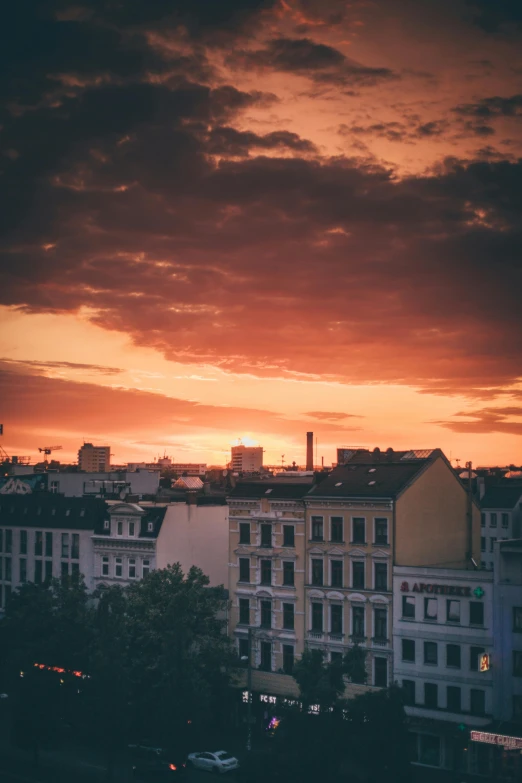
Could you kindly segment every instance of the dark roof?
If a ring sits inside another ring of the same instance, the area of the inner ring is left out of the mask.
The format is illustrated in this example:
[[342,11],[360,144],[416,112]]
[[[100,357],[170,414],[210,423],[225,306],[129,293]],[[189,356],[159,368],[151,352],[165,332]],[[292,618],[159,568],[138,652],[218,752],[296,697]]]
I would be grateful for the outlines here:
[[235,488],[228,493],[228,497],[232,499],[256,499],[267,498],[271,500],[280,499],[299,499],[305,496],[312,486],[312,480],[306,482],[297,480],[290,482],[264,480],[260,481],[238,482]]
[[442,453],[439,449],[423,449],[396,451],[390,448],[383,450],[376,448],[372,450],[359,448],[338,448],[337,452],[339,460],[339,465],[346,464],[361,464],[374,465],[386,463],[425,462],[433,459]]
[[486,509],[493,509],[497,508],[504,509],[513,509],[522,496],[522,486],[504,486],[489,487],[480,502],[481,508]]
[[107,505],[103,499],[88,497],[74,497],[68,498],[61,495],[49,493],[38,493],[25,495],[0,495],[0,526],[17,526],[31,528],[54,528],[94,530],[98,524],[102,526],[107,513]]
[[433,459],[423,459],[409,462],[383,462],[379,464],[372,462],[341,465],[334,469],[327,479],[316,485],[309,491],[309,497],[396,497]]
[[[140,506],[146,513],[140,517],[140,529],[139,538],[156,538],[159,534],[166,512],[166,506],[151,507],[145,506]],[[105,517],[98,520],[95,530],[96,535],[110,535],[110,531],[104,529],[103,520],[109,517],[110,507],[109,507]],[[153,524],[153,531],[148,531],[148,525],[151,521]],[[126,505],[123,501],[121,505]],[[114,521],[117,522],[117,516]],[[135,504],[126,504],[129,505],[137,505]]]

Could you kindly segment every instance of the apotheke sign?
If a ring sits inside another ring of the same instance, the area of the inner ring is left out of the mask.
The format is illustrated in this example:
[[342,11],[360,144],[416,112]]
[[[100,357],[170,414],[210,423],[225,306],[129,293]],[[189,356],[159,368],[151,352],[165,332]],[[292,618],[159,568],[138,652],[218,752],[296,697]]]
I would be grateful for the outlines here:
[[404,581],[401,584],[401,592],[412,592],[449,595],[455,596],[470,597],[474,594],[478,599],[484,595],[484,591],[479,587],[475,588],[472,593],[471,587],[467,586],[463,586],[445,585],[429,583],[414,583],[410,588],[410,583]]

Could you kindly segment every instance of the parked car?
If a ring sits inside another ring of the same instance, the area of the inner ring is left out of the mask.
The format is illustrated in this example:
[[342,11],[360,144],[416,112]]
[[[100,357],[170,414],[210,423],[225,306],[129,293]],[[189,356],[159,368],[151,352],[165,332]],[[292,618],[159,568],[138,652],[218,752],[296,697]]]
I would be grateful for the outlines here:
[[188,755],[188,761],[191,766],[216,773],[224,773],[239,768],[239,760],[223,750],[212,752],[202,752],[192,753]]
[[170,780],[182,773],[186,770],[186,760],[182,755],[174,752],[170,752],[163,749],[147,745],[134,744],[128,746],[133,764],[132,768],[133,776],[138,780],[149,781]]

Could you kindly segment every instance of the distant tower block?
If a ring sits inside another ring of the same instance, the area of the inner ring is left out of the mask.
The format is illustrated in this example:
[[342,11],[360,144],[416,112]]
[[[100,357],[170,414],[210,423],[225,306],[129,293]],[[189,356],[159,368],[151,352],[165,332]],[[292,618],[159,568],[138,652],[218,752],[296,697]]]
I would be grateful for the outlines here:
[[313,432],[307,432],[306,437],[307,441],[306,460],[306,471],[313,471],[314,467],[313,452]]

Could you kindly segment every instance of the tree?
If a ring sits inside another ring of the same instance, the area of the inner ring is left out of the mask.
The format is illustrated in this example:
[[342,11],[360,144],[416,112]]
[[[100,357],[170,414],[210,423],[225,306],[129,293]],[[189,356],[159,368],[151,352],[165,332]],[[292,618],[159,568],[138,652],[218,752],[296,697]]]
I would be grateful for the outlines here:
[[327,710],[335,706],[344,690],[344,685],[342,667],[337,664],[325,662],[323,650],[305,648],[301,657],[294,666],[293,676],[299,687],[301,700],[306,711],[312,705],[318,705],[322,711]]
[[362,684],[366,684],[368,675],[366,669],[365,662],[366,664],[367,651],[363,650],[358,644],[354,644],[347,652],[344,656],[342,664],[342,669],[344,673],[352,683]]

